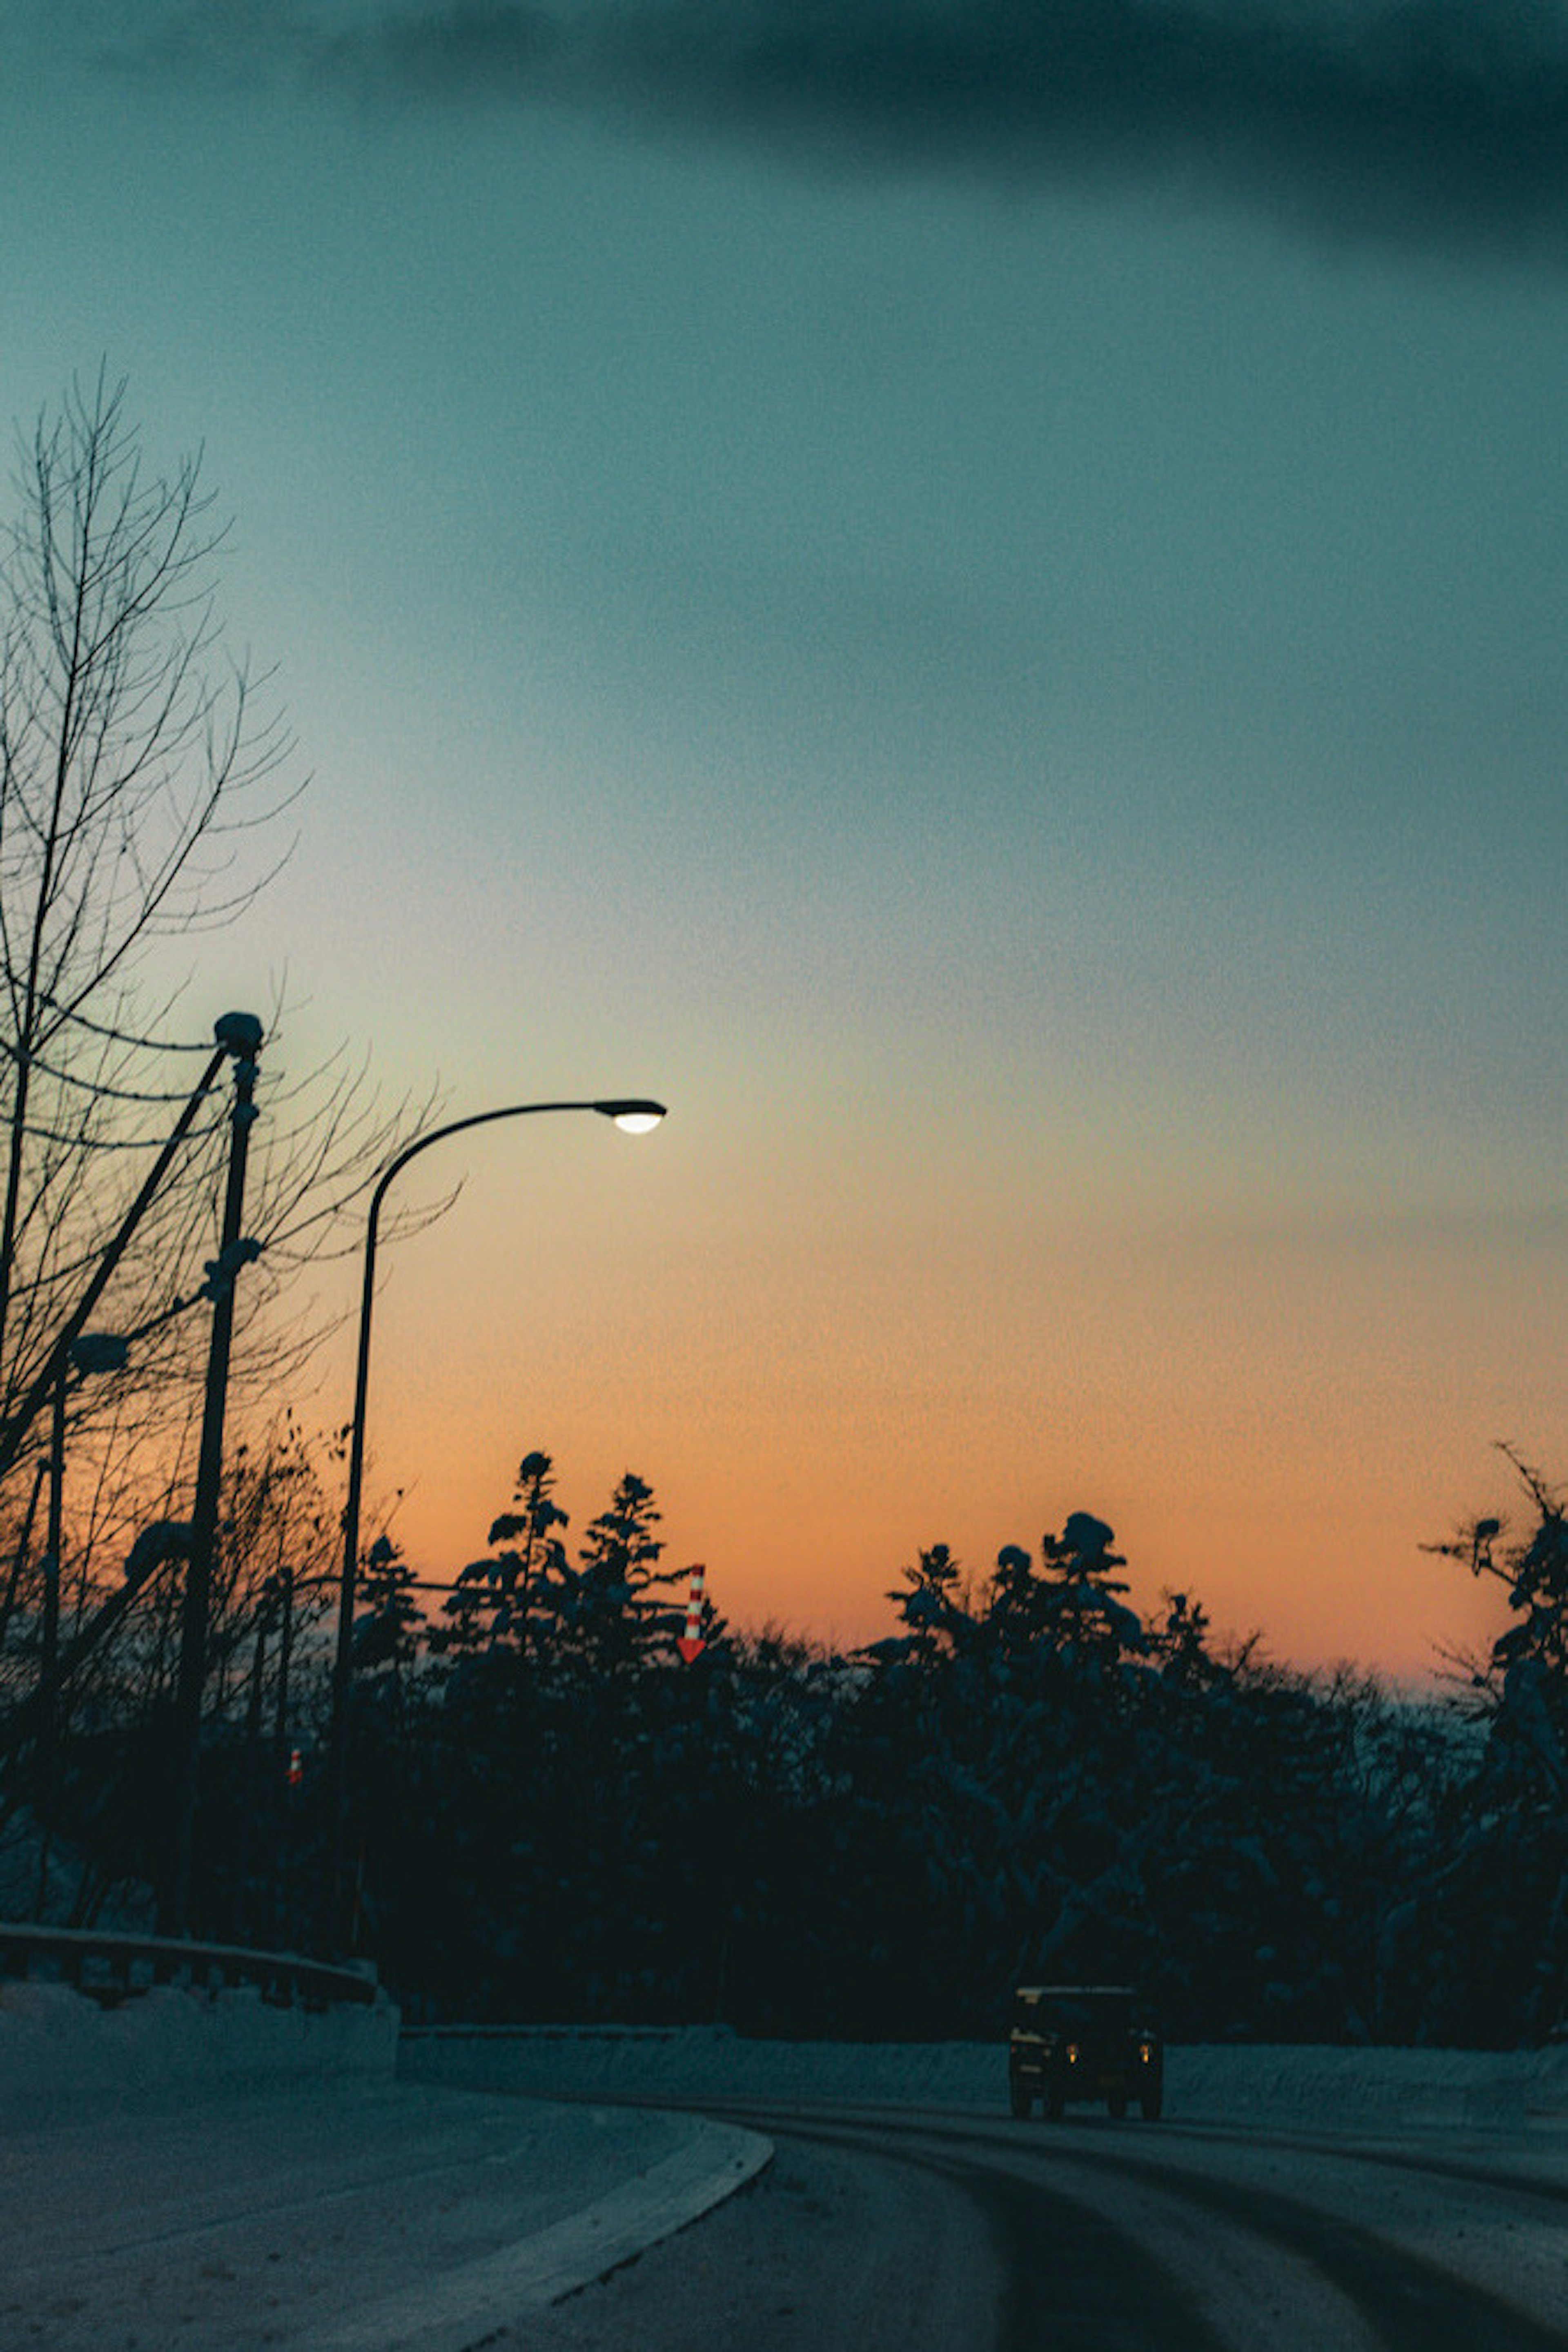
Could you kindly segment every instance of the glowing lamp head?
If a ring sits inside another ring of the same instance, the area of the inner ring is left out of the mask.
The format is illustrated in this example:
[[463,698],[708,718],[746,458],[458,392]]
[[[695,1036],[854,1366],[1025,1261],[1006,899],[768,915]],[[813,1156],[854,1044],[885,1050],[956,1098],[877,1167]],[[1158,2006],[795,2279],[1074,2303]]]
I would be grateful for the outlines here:
[[596,1103],[594,1107],[600,1114],[609,1118],[622,1132],[633,1135],[643,1135],[650,1132],[658,1126],[667,1115],[665,1105],[648,1099],[630,1098],[607,1100]]

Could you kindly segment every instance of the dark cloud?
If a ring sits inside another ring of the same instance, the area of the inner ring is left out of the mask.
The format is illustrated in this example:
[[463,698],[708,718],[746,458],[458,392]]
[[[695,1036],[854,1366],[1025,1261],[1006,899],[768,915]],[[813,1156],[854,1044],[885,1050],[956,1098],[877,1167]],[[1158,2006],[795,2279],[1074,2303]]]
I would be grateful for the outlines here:
[[347,74],[364,86],[386,88],[404,96],[446,96],[468,99],[543,95],[562,66],[570,68],[573,42],[562,19],[546,9],[510,0],[455,0],[455,4],[438,11],[395,13],[351,31],[319,39],[312,45],[311,62],[317,72],[329,78]]
[[622,18],[611,39],[604,79],[656,105],[845,155],[1078,177],[1100,171],[1225,183],[1343,228],[1559,237],[1568,214],[1568,42],[1559,11],[1474,0],[1416,0],[1404,7],[1314,17],[1170,0],[992,0],[938,8],[910,0],[832,0],[831,5],[721,2]]
[[450,5],[393,10],[305,45],[313,72],[405,98],[551,99],[673,129],[702,130],[843,165],[961,171],[1077,182],[1109,173],[1225,190],[1339,232],[1568,249],[1568,25],[1556,0],[1319,0],[1316,5],[1236,0],[669,0],[550,7],[516,0],[450,0]]

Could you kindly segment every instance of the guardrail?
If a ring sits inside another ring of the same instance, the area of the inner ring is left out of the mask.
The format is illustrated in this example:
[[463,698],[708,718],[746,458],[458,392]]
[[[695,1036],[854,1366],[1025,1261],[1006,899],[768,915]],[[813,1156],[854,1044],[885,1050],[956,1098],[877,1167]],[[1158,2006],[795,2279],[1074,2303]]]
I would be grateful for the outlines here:
[[59,1928],[37,1923],[0,1921],[0,1979],[64,1982],[108,2008],[163,1985],[216,1994],[237,1988],[255,1988],[268,2004],[321,2011],[340,2004],[374,2006],[380,1991],[375,1970],[369,1962],[339,1966],[292,1954],[110,1931]]

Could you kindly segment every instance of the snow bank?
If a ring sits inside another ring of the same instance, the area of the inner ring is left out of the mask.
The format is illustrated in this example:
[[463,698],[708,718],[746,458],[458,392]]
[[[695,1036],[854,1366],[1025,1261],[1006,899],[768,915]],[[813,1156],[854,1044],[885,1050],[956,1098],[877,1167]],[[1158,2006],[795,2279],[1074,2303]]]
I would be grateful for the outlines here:
[[1225,2119],[1284,2119],[1326,2128],[1347,2126],[1519,2128],[1531,2123],[1568,2122],[1568,2045],[1547,2050],[1505,2053],[1328,2047],[1191,2048],[1169,2053],[1167,2111]]
[[383,1997],[371,2006],[342,2007],[321,2012],[267,2004],[255,1988],[232,1989],[218,1995],[159,1986],[108,2010],[63,1984],[0,1982],[0,2116],[9,2123],[55,2120],[84,2106],[121,2108],[304,2081],[392,2076],[395,2063],[399,2012]]
[[[748,2041],[725,2029],[432,2028],[398,2035],[398,2012],[389,2000],[320,2012],[269,2005],[249,1989],[210,1993],[159,1987],[109,2010],[59,1984],[0,1982],[0,2116],[13,2123],[51,2120],[84,2107],[130,2108],[246,2089],[336,2080],[403,2080],[454,2089],[678,2105],[727,2098],[997,2108],[1005,2103],[1005,2055],[1001,2044],[858,2044]],[[1167,2053],[1166,2113],[1173,2119],[1334,2129],[1568,2126],[1568,2044],[1515,2053],[1313,2047],[1174,2047]]]
[[[413,2030],[403,2037],[398,2071],[406,2079],[454,2087],[562,2096],[687,2101],[726,2097],[996,2107],[1005,2103],[1006,2059],[1001,2044],[834,2044],[747,2041],[724,2029],[447,2028]],[[1568,2047],[1518,2053],[1308,2047],[1175,2047],[1167,2053],[1166,2111],[1173,2118],[1354,2128],[1521,2125],[1568,2120]]]

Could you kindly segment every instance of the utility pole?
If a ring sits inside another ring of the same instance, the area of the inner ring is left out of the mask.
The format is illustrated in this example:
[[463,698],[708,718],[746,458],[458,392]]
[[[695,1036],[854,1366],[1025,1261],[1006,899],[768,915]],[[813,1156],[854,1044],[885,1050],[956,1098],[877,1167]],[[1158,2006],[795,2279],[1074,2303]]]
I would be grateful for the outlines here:
[[174,1787],[169,1872],[159,1902],[158,1931],[164,1936],[187,1933],[198,1780],[202,1705],[205,1681],[210,1593],[221,1482],[223,1435],[235,1307],[235,1284],[240,1266],[259,1254],[257,1244],[241,1240],[240,1228],[250,1130],[258,1115],[254,1100],[263,1030],[257,1016],[235,1012],[215,1024],[218,1045],[235,1056],[235,1091],[226,1186],[218,1255],[206,1268],[215,1303],[184,1590],[174,1714]]

